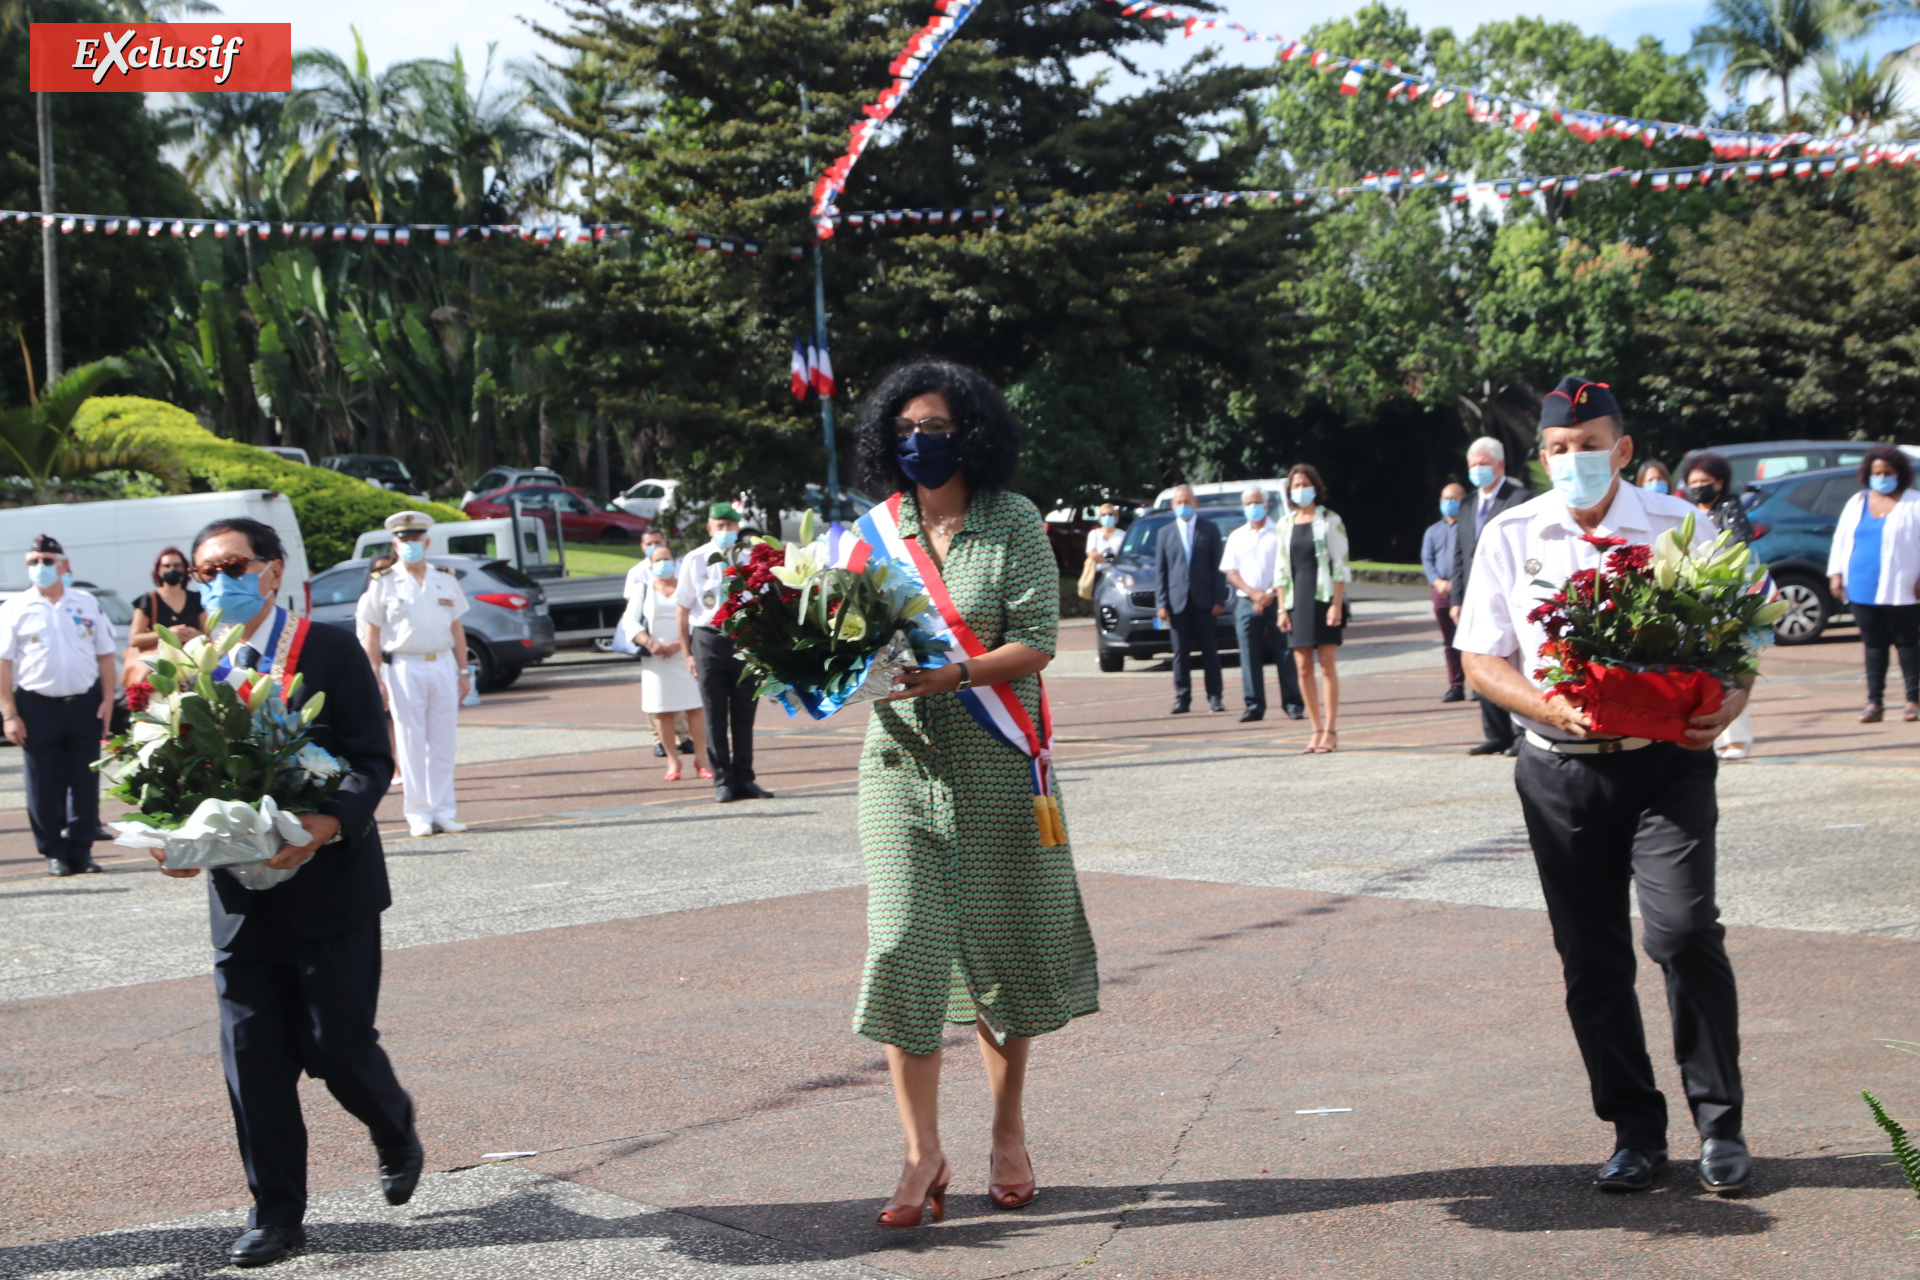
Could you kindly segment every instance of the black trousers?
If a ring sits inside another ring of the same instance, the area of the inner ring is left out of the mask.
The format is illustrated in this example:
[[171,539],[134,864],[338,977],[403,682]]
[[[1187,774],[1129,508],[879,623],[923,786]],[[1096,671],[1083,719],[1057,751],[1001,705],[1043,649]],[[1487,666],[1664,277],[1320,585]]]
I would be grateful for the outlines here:
[[375,1027],[381,968],[379,921],[322,940],[300,938],[271,909],[250,916],[229,948],[215,952],[215,978],[221,1016],[223,1062],[241,1155],[254,1201],[249,1226],[289,1226],[301,1223],[307,1203],[307,1136],[297,1088],[301,1071],[321,1081],[343,1108],[366,1125],[376,1146],[401,1145],[413,1132],[413,1104],[399,1083]]
[[693,627],[691,634],[700,690],[706,717],[708,753],[716,784],[735,786],[755,781],[753,754],[753,728],[758,700],[753,686],[743,681],[744,665],[731,640],[715,628]]
[[1255,613],[1250,600],[1238,596],[1234,602],[1236,638],[1238,642],[1245,706],[1250,710],[1265,711],[1264,662],[1271,661],[1276,668],[1283,707],[1304,707],[1297,674],[1286,636],[1277,626],[1277,601],[1262,613]]
[[1204,669],[1205,687],[1209,698],[1218,698],[1223,694],[1222,667],[1218,649],[1217,622],[1209,608],[1190,605],[1186,610],[1171,611],[1169,624],[1173,639],[1172,663],[1174,688],[1177,702],[1188,703],[1191,699],[1190,653],[1197,646],[1200,650]]
[[99,777],[90,766],[99,758],[102,724],[99,716],[102,689],[97,682],[87,693],[70,700],[48,698],[23,689],[16,692],[16,705],[27,733],[23,766],[30,828],[40,854],[83,868],[90,860],[90,851],[99,823]]
[[1850,608],[1859,627],[1865,659],[1869,701],[1883,704],[1891,650],[1898,652],[1907,701],[1920,701],[1920,603],[1901,605],[1878,605],[1851,603]]
[[1567,1009],[1588,1072],[1596,1114],[1614,1125],[1620,1145],[1645,1149],[1666,1147],[1667,1103],[1655,1084],[1637,995],[1628,888],[1638,888],[1645,950],[1664,972],[1676,1055],[1695,1126],[1702,1138],[1741,1136],[1743,1096],[1740,1072],[1736,985],[1715,900],[1716,760],[1711,753],[1661,743],[1618,755],[1561,755],[1523,743],[1515,770],[1516,783],[1565,976]]
[[1476,695],[1480,706],[1485,741],[1501,744],[1502,748],[1510,748],[1517,737],[1510,712],[1490,699]]

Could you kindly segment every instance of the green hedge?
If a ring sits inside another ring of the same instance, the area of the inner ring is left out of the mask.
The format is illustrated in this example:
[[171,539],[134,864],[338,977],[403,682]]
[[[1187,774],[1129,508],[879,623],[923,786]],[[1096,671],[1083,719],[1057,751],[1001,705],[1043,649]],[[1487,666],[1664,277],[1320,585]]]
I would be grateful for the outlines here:
[[290,462],[245,444],[225,439],[208,432],[189,412],[164,402],[135,397],[97,397],[86,401],[75,418],[75,427],[82,439],[102,429],[133,430],[172,449],[197,491],[264,489],[287,494],[298,518],[310,566],[316,571],[349,558],[358,535],[379,527],[387,516],[404,509],[421,509],[442,522],[466,519],[459,509],[447,504],[409,499],[336,472]]

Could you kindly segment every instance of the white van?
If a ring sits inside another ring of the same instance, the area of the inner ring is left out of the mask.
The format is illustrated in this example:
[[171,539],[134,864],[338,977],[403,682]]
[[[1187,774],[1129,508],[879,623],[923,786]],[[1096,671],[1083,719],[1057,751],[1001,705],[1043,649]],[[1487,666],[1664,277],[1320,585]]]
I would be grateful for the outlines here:
[[[1270,494],[1280,494],[1279,504],[1285,506],[1286,479],[1275,478],[1199,483],[1191,486],[1195,493],[1197,504],[1202,507],[1239,506],[1243,492],[1251,488],[1259,488]],[[1171,509],[1174,488],[1170,487],[1161,491],[1155,498],[1149,510],[1162,511]]]
[[76,580],[99,584],[128,602],[152,589],[151,569],[159,553],[170,545],[190,554],[193,535],[215,519],[244,517],[258,520],[276,529],[287,553],[280,603],[298,613],[306,612],[306,583],[310,575],[302,535],[290,500],[284,494],[262,489],[79,503],[67,503],[0,509],[0,588],[26,588],[24,558],[34,536],[46,533],[59,541],[70,560]]
[[[536,518],[522,520],[520,531],[521,553],[517,560],[514,553],[513,516],[488,519],[435,524],[430,534],[433,554],[468,555],[504,560],[517,566],[524,565],[528,573],[537,573],[536,567],[547,564],[549,550],[546,523]],[[394,536],[383,527],[358,535],[352,559],[367,559],[390,550]]]

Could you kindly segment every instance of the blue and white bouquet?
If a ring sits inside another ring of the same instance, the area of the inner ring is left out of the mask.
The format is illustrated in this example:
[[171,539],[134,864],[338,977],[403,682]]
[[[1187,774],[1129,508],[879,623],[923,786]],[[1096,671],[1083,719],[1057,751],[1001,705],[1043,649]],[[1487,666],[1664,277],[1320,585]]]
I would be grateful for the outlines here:
[[222,867],[249,888],[269,888],[297,872],[261,866],[286,844],[305,845],[310,839],[297,815],[315,811],[346,779],[346,765],[310,739],[310,727],[324,705],[325,693],[315,693],[296,713],[289,706],[303,679],[226,667],[225,658],[242,641],[242,627],[221,630],[216,612],[205,636],[183,644],[169,628],[159,626],[160,646],[152,664],[152,689],[136,700],[128,733],[111,739],[99,767],[113,784],[109,794],[138,809],[118,824],[120,846],[164,850],[165,868]]

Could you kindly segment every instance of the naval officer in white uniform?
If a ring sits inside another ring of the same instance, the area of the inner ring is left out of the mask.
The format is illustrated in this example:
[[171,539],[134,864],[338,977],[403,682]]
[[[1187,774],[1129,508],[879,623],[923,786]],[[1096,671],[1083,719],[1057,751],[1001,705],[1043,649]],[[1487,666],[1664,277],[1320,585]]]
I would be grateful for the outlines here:
[[366,653],[376,672],[386,670],[385,690],[406,785],[404,811],[412,837],[465,831],[465,825],[455,820],[455,763],[458,704],[470,688],[468,645],[461,619],[470,606],[454,574],[426,562],[433,519],[420,511],[401,511],[385,520],[399,563],[373,574],[356,611]]

